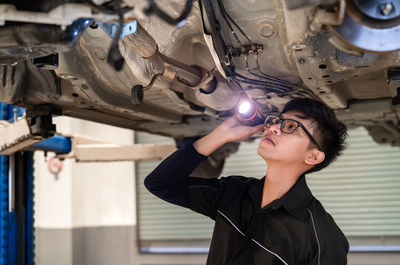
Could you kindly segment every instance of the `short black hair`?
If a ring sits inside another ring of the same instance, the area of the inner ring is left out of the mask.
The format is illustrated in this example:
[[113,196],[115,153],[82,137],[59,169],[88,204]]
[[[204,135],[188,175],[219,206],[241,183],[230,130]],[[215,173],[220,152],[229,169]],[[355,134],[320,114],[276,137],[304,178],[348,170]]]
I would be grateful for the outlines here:
[[295,98],[286,103],[282,111],[282,113],[290,111],[297,111],[303,114],[307,117],[317,122],[317,128],[314,132],[313,135],[319,143],[325,154],[325,159],[320,163],[316,165],[305,173],[309,173],[319,171],[326,167],[338,157],[346,147],[345,141],[347,136],[347,126],[338,120],[333,110],[320,100],[309,98]]

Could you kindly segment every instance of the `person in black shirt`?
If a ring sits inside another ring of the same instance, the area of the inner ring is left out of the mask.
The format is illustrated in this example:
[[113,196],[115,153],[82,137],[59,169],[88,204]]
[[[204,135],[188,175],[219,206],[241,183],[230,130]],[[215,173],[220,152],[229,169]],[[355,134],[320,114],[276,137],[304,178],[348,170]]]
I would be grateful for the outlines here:
[[[194,142],[189,141],[180,149],[167,158],[146,177],[145,185],[148,190],[165,201],[191,209],[216,221],[207,262],[208,265],[273,265],[277,264],[306,265],[347,265],[348,241],[329,213],[327,213],[321,203],[313,196],[306,183],[305,174],[323,169],[338,157],[345,146],[346,126],[338,121],[333,111],[322,102],[312,99],[295,99],[288,102],[279,115],[267,115],[265,124],[252,127],[241,125],[238,117],[234,116],[227,119],[209,134]],[[233,176],[216,179],[208,179],[190,176],[194,169],[211,154],[225,143],[247,139],[252,135],[264,129],[257,152],[268,165],[266,175],[261,179]]]

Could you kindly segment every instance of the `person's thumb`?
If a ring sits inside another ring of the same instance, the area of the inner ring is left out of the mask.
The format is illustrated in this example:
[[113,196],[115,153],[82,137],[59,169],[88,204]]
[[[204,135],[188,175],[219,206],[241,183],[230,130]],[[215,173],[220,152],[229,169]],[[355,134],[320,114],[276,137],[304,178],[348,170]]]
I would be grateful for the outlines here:
[[253,132],[255,133],[262,130],[264,126],[263,124],[260,124],[253,127]]

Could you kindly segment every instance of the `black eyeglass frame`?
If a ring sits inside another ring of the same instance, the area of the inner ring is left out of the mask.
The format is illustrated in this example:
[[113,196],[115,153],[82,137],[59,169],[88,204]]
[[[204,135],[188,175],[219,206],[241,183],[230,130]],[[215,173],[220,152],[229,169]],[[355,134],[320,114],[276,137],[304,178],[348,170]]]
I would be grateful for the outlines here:
[[[312,142],[315,144],[318,149],[319,150],[323,152],[323,150],[320,145],[319,145],[315,139],[302,123],[299,122],[299,121],[292,119],[285,119],[278,115],[274,114],[268,114],[265,119],[264,122],[264,127],[269,128],[271,127],[266,126],[267,119],[272,116],[272,117],[276,117],[279,118],[278,122],[276,123],[271,123],[271,125],[276,124],[280,124],[280,131],[283,133],[287,134],[291,134],[295,132],[298,128],[299,127],[301,127],[306,134],[307,134],[311,141]],[[288,132],[284,132],[283,129],[286,121],[292,121],[296,123],[297,125],[297,127],[293,129],[293,131],[289,133]]]

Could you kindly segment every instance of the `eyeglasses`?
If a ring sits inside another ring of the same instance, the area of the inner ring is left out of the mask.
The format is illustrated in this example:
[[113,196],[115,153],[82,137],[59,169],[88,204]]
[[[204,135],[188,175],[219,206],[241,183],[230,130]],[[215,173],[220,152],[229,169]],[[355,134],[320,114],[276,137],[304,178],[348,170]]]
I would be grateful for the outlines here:
[[264,127],[269,128],[273,125],[276,124],[280,124],[280,131],[283,133],[287,134],[291,134],[296,131],[298,127],[301,127],[305,133],[309,136],[310,140],[315,144],[318,149],[318,150],[322,151],[322,149],[315,139],[311,134],[305,127],[304,125],[297,121],[292,119],[284,119],[278,116],[279,115],[270,114],[268,115],[267,115],[265,120],[264,123]]

